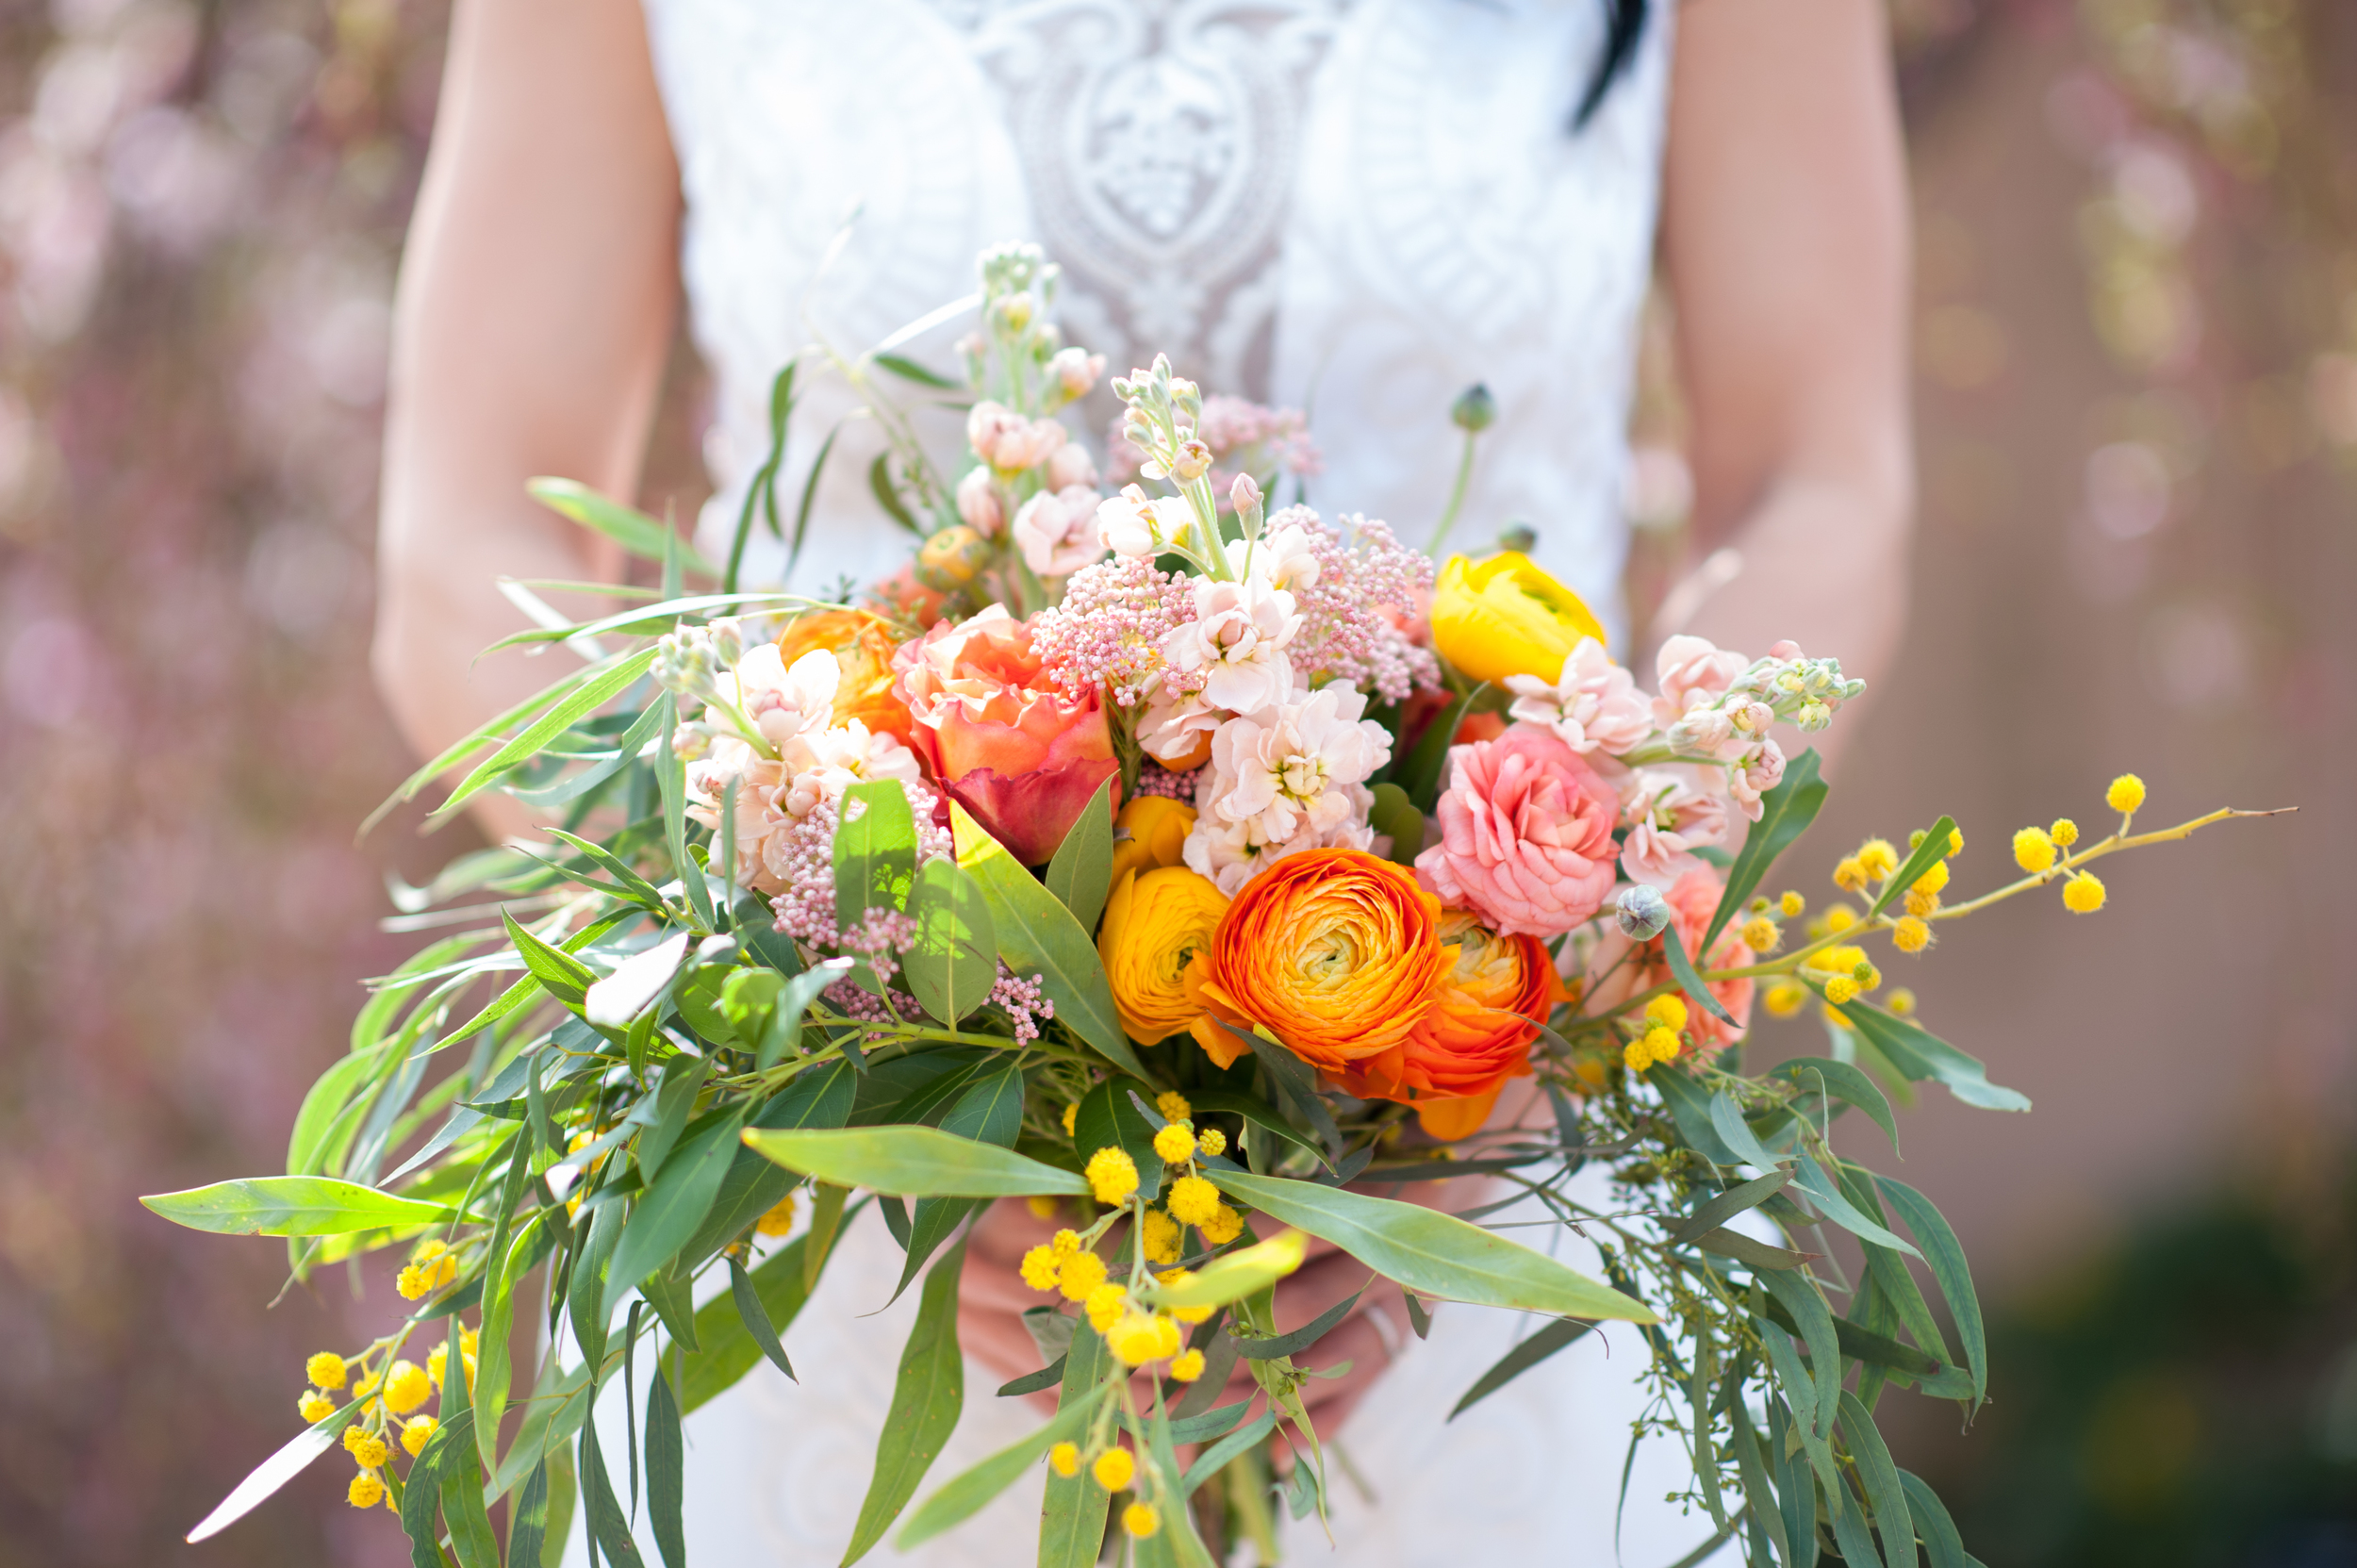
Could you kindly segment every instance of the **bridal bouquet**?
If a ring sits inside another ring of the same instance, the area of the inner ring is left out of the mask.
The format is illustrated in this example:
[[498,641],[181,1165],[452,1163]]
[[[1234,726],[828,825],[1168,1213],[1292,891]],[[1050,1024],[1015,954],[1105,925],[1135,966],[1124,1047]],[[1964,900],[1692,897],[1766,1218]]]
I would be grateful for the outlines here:
[[[591,1408],[619,1384],[656,1549],[684,1568],[682,1417],[766,1361],[791,1377],[790,1329],[858,1211],[891,1229],[921,1300],[847,1561],[949,1529],[1011,1485],[1044,1488],[1039,1562],[1209,1564],[1327,1505],[1327,1464],[1302,1394],[1348,1303],[1306,1324],[1284,1322],[1282,1281],[1318,1237],[1397,1289],[1419,1335],[1439,1301],[1522,1310],[1536,1326],[1459,1403],[1474,1404],[1608,1318],[1643,1326],[1654,1400],[1639,1429],[1689,1452],[1691,1507],[1754,1564],[1970,1562],[1938,1500],[1891,1461],[1873,1412],[1893,1387],[1977,1410],[1989,1380],[1979,1309],[1958,1243],[1929,1199],[1870,1164],[1921,1082],[1992,1111],[2029,1107],[1926,1027],[1887,974],[1927,951],[1942,923],[2042,887],[2082,914],[2106,901],[2094,862],[2237,813],[2134,834],[2146,786],[2122,776],[2104,798],[2114,826],[2022,828],[2009,847],[2019,874],[1954,901],[1965,838],[1946,817],[1839,859],[1837,900],[1814,911],[1778,868],[1827,795],[1804,737],[1831,724],[1862,684],[1788,642],[1755,657],[1673,636],[1642,691],[1579,600],[1512,548],[1435,564],[1379,521],[1269,502],[1316,460],[1298,418],[1204,395],[1162,360],[1111,384],[1126,409],[1106,456],[1135,480],[1104,496],[1096,465],[1061,418],[1104,371],[1051,326],[1055,270],[1027,248],[989,254],[961,381],[883,351],[832,358],[893,439],[869,477],[917,546],[906,572],[827,603],[735,584],[757,521],[788,537],[770,453],[723,568],[694,561],[668,528],[573,486],[541,483],[543,500],[663,563],[663,586],[584,623],[511,586],[582,666],[421,769],[404,794],[464,766],[436,820],[502,788],[565,825],[455,864],[412,908],[456,929],[382,982],[296,1120],[286,1173],[147,1199],[182,1225],[288,1238],[293,1275],[390,1252],[404,1310],[371,1344],[309,1356],[298,1435],[198,1528],[209,1535],[338,1445],[354,1461],[350,1501],[396,1510],[419,1566],[554,1563],[578,1507],[595,1554],[641,1561]],[[1042,1239],[1019,1263],[1041,1366],[997,1392],[1055,1395],[1055,1414],[1020,1444],[926,1488],[964,1399],[957,1289],[971,1227],[994,1199],[1027,1199]],[[935,472],[880,375],[964,410],[969,467]],[[1748,1068],[1748,1021],[1820,1007],[1826,1052]],[[1534,1221],[1574,1228],[1602,1262],[1591,1279],[1519,1239]],[[1609,1202],[1582,1202],[1570,1182],[1588,1164],[1609,1169]],[[1488,409],[1472,394],[1457,405],[1469,456]],[[773,400],[781,445],[797,366]]]

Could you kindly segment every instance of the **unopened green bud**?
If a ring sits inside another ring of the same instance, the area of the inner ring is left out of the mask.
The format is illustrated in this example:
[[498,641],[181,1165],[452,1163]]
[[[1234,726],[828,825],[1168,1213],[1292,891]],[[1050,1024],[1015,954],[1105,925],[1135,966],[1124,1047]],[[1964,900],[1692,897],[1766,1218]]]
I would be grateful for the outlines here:
[[1451,410],[1452,422],[1469,433],[1477,433],[1489,427],[1496,418],[1496,407],[1494,399],[1485,384],[1477,383],[1465,390],[1454,404]]

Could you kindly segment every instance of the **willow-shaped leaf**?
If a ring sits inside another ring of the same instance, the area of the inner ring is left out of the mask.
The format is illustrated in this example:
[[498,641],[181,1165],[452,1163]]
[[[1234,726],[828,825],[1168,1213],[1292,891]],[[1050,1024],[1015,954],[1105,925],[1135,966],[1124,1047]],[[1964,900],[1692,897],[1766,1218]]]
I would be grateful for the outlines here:
[[1985,1328],[1969,1265],[1953,1231],[1937,1209],[1921,1193],[1892,1178],[1876,1176],[1876,1182],[1897,1214],[1922,1245],[1922,1254],[1944,1296],[1954,1322],[1972,1379],[1972,1397],[1976,1406],[1986,1395],[1986,1355]]
[[1214,1185],[1278,1221],[1331,1242],[1383,1276],[1430,1296],[1570,1317],[1618,1319],[1648,1324],[1659,1321],[1644,1305],[1524,1246],[1438,1211],[1305,1181],[1213,1169]]
[[538,753],[552,739],[626,690],[643,676],[656,651],[651,647],[623,655],[569,692],[523,730],[477,765],[426,821],[427,828],[439,827],[508,769]]
[[1091,1188],[1080,1175],[1052,1167],[1005,1149],[919,1125],[831,1130],[747,1130],[744,1143],[778,1164],[843,1187],[861,1187],[894,1196],[997,1197],[1085,1195]]
[[1706,955],[1735,914],[1743,907],[1775,861],[1813,822],[1828,794],[1828,785],[1820,778],[1818,754],[1812,749],[1790,760],[1780,784],[1761,796],[1761,816],[1748,830],[1743,847],[1729,868],[1724,890],[1699,947]]
[[954,1428],[964,1405],[964,1364],[957,1335],[957,1287],[965,1251],[963,1241],[943,1257],[927,1276],[915,1322],[901,1357],[893,1398],[878,1441],[876,1467],[842,1564],[847,1568],[878,1543],[915,1492]]
[[1937,1080],[1959,1100],[1981,1109],[2027,1112],[2032,1107],[2028,1097],[1990,1082],[1984,1064],[1914,1024],[1857,999],[1840,1007],[1851,1027],[1879,1049],[1904,1076],[1919,1081]]
[[698,1230],[715,1201],[736,1150],[742,1110],[722,1113],[691,1136],[669,1157],[656,1181],[640,1196],[617,1243],[605,1285],[603,1309],[607,1315],[627,1293],[678,1254]]
[[1564,1318],[1546,1324],[1515,1345],[1508,1352],[1484,1373],[1450,1411],[1446,1420],[1453,1421],[1459,1414],[1533,1367],[1583,1337],[1596,1326],[1592,1322]]
[[[1072,1477],[1050,1474],[1046,1481],[1037,1560],[1040,1568],[1086,1568],[1096,1563],[1103,1542],[1111,1494],[1097,1484],[1085,1465]],[[1103,1381],[1111,1355],[1094,1328],[1077,1327],[1059,1398],[1059,1411],[1090,1404]]]
[[1866,917],[1870,920],[1883,912],[1898,896],[1911,888],[1934,864],[1945,858],[1950,851],[1955,826],[1953,817],[1942,816],[1885,883],[1870,907]]
[[1779,1065],[1767,1076],[1786,1079],[1805,1089],[1812,1089],[1827,1100],[1840,1100],[1865,1113],[1885,1133],[1895,1155],[1899,1150],[1899,1136],[1895,1117],[1887,1097],[1866,1073],[1852,1064],[1814,1056],[1792,1058]]
[[662,562],[668,549],[680,550],[686,569],[717,579],[721,571],[696,553],[691,544],[672,544],[673,530],[655,519],[573,480],[551,477],[536,477],[526,482],[527,493],[555,512],[620,544],[627,552],[651,561]]
[[140,1197],[141,1204],[169,1220],[193,1230],[234,1235],[309,1236],[342,1234],[380,1229],[443,1224],[461,1217],[453,1209],[387,1194],[350,1181],[320,1177],[276,1177],[235,1180],[200,1188]]
[[904,1552],[942,1533],[974,1514],[1009,1487],[1057,1443],[1080,1439],[1090,1418],[1112,1391],[1108,1384],[1078,1402],[1060,1406],[1056,1415],[1040,1428],[943,1484],[912,1514],[896,1538],[896,1547]]
[[194,1544],[216,1535],[267,1499],[324,1453],[338,1445],[342,1432],[363,1411],[364,1401],[350,1401],[328,1417],[305,1428],[259,1465],[184,1538]]

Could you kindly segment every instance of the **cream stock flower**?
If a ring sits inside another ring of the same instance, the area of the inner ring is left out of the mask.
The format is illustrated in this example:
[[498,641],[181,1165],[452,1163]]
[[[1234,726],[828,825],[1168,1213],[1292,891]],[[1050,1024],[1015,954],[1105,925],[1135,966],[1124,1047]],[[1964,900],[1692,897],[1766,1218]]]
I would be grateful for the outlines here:
[[1363,783],[1390,758],[1390,736],[1380,724],[1364,718],[1365,695],[1339,683],[1252,715],[1228,719],[1213,734],[1211,772],[1197,789],[1198,820],[1189,834],[1184,851],[1187,864],[1230,896],[1261,868],[1287,853],[1319,848],[1368,849],[1373,839],[1364,816],[1373,799]]
[[969,470],[956,485],[954,498],[956,508],[962,520],[985,536],[996,536],[1004,522],[1003,510],[992,470],[985,465]]
[[1584,636],[1564,661],[1559,676],[1551,684],[1538,676],[1512,675],[1505,682],[1516,698],[1508,711],[1511,718],[1544,726],[1574,750],[1584,754],[1600,750],[1610,755],[1622,755],[1644,740],[1654,728],[1651,704],[1636,687],[1631,673],[1611,661],[1599,641]]
[[1162,652],[1172,668],[1189,674],[1200,671],[1205,678],[1200,696],[1206,704],[1244,716],[1283,701],[1294,688],[1293,668],[1283,651],[1302,624],[1293,594],[1274,586],[1257,571],[1239,583],[1198,579],[1195,585],[1195,619],[1173,628],[1163,637]]
[[1096,515],[1097,536],[1104,548],[1121,556],[1148,556],[1157,554],[1186,536],[1193,524],[1192,513],[1183,500],[1177,498],[1149,499],[1134,483],[1099,504]]

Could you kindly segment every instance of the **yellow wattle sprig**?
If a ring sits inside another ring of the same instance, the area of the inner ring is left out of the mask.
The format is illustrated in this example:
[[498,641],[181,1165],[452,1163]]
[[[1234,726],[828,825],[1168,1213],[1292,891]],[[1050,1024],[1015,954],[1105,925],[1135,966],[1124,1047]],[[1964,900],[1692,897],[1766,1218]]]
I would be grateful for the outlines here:
[[[1887,910],[1871,917],[1831,918],[1836,913],[1851,914],[1838,905],[1828,911],[1825,930],[1805,945],[1756,964],[1729,968],[1698,970],[1698,978],[1706,983],[1744,978],[1767,978],[1793,983],[1792,977],[1827,949],[1880,933],[1891,933],[1903,951],[1920,952],[1933,940],[1933,923],[1960,917],[2063,878],[2065,905],[2075,913],[2091,913],[2104,906],[2107,892],[2102,881],[2084,869],[2089,863],[2114,853],[2185,839],[2200,830],[2224,821],[2288,814],[2298,807],[2261,809],[2221,808],[2169,828],[2131,834],[2133,811],[2148,799],[2143,781],[2131,773],[2114,781],[2106,794],[2106,804],[2121,811],[2121,826],[2111,834],[2080,848],[2077,825],[2062,818],[2063,836],[2048,829],[2024,829],[2053,850],[2053,860],[2017,880],[1959,904],[1941,903],[1924,912]],[[1613,1010],[1613,1015],[1625,1015],[1680,989],[1673,980],[1634,995]],[[1805,1004],[1805,991],[1797,996],[1772,985],[1762,999],[1772,1015],[1788,1016]],[[1922,946],[1904,946],[1920,935]],[[1945,860],[1934,867],[1945,872]],[[1845,867],[1862,856],[1846,858]]]

